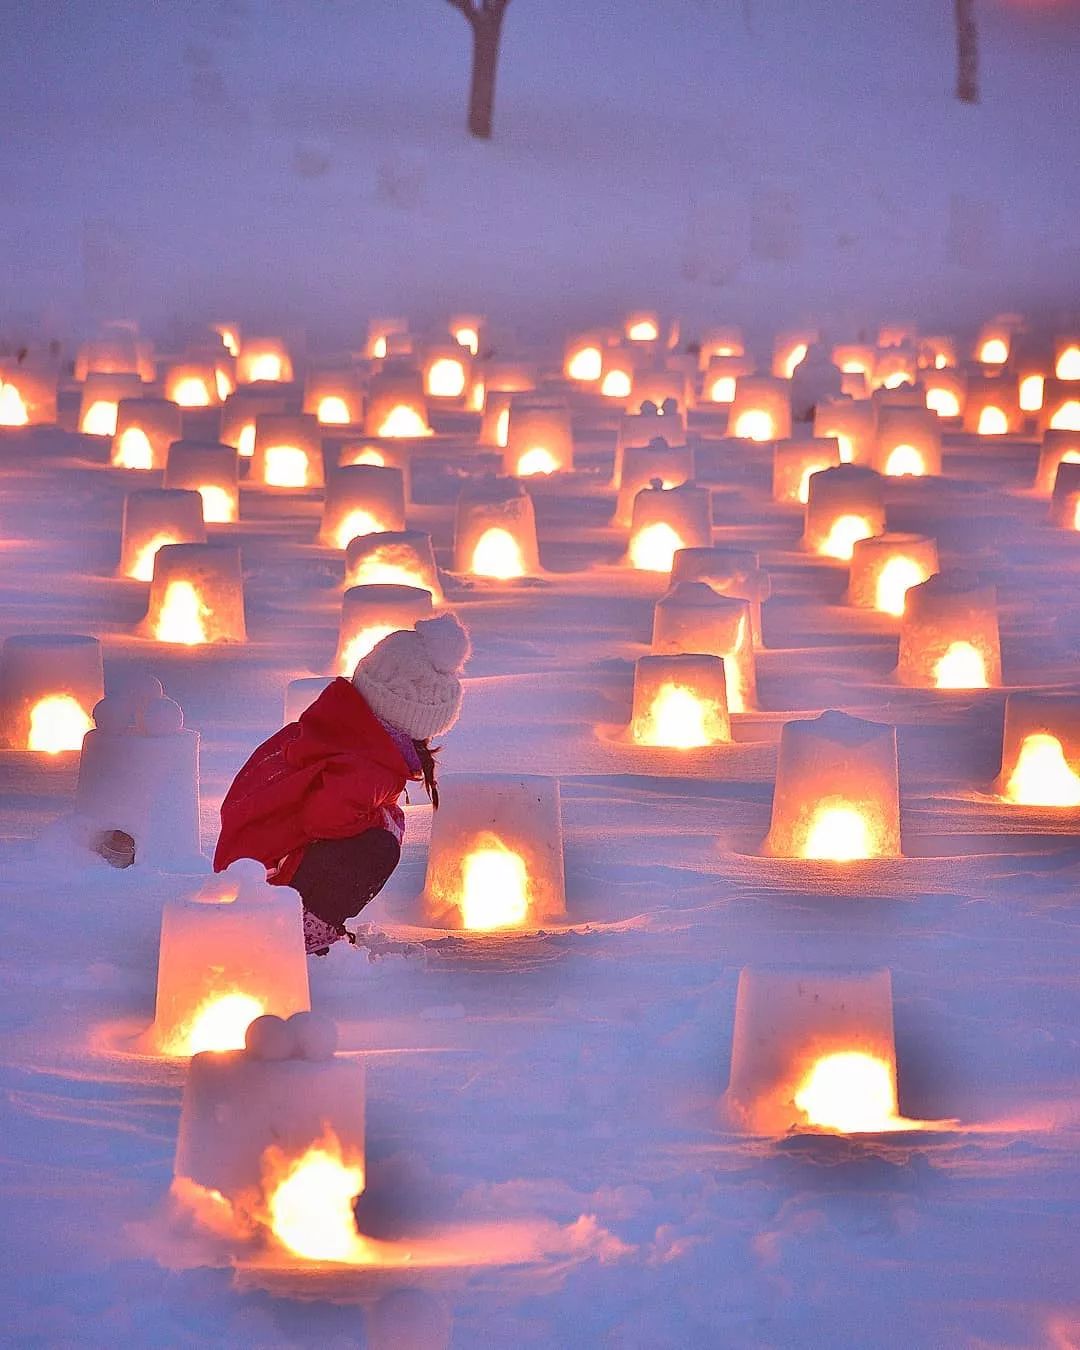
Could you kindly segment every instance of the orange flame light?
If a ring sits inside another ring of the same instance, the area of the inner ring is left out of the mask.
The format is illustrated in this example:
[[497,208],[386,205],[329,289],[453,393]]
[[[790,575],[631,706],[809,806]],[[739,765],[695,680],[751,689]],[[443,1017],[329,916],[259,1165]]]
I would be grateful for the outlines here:
[[961,410],[959,397],[953,390],[940,387],[931,387],[927,389],[925,400],[926,407],[942,418],[956,418],[960,416]]
[[29,415],[24,401],[18,389],[13,385],[0,382],[0,426],[14,427],[27,425],[29,421]]
[[204,407],[209,406],[211,400],[209,391],[204,380],[196,376],[189,376],[178,381],[172,391],[171,400],[181,407]]
[[203,620],[207,612],[194,585],[190,581],[174,580],[169,583],[161,609],[154,628],[154,636],[159,641],[187,645],[200,645],[208,641]]
[[567,364],[567,373],[570,378],[582,382],[595,382],[601,378],[602,368],[602,354],[599,348],[594,346],[586,346],[573,353]]
[[350,678],[358,662],[372,650],[383,638],[396,631],[394,627],[386,625],[375,625],[363,629],[348,642],[344,649],[341,660],[339,673]]
[[267,448],[265,459],[265,481],[268,486],[288,488],[302,488],[308,484],[308,457],[305,451],[298,447],[281,445]]
[[862,812],[847,804],[830,804],[826,802],[820,805],[811,820],[801,854],[804,859],[844,862],[877,856],[878,850],[874,845],[869,823]]
[[630,541],[629,553],[631,565],[636,569],[664,573],[670,572],[675,553],[686,546],[684,540],[670,524],[661,521],[647,525],[635,534]]
[[930,574],[923,565],[913,559],[903,556],[897,556],[888,560],[882,568],[877,580],[875,595],[875,606],[879,611],[898,617],[905,612],[907,591],[913,586],[920,584],[927,579]]
[[733,437],[760,442],[765,442],[775,438],[776,432],[774,420],[769,413],[761,409],[747,409],[737,418],[733,432]]
[[1080,381],[1080,345],[1074,343],[1066,347],[1059,355],[1056,363],[1055,372],[1057,379],[1064,381]]
[[310,1261],[361,1264],[367,1259],[371,1248],[357,1232],[352,1204],[365,1187],[365,1169],[360,1159],[346,1160],[336,1135],[328,1130],[324,1138],[296,1158],[288,1159],[279,1148],[269,1148],[264,1156],[264,1186],[270,1230],[287,1251]]
[[1031,374],[1021,380],[1019,386],[1019,407],[1021,411],[1030,412],[1036,412],[1042,409],[1044,397],[1045,377],[1040,374]]
[[414,408],[403,404],[394,406],[379,427],[377,433],[380,437],[393,438],[412,438],[425,437],[432,434],[431,430],[422,414]]
[[231,523],[235,516],[233,497],[225,488],[217,485],[200,485],[197,489],[202,499],[204,521],[208,523]]
[[119,467],[136,470],[149,470],[153,468],[153,453],[151,443],[144,430],[138,427],[128,427],[120,436],[115,463]]
[[322,424],[333,425],[346,425],[350,423],[351,419],[348,407],[344,399],[335,395],[326,395],[319,401],[317,412],[318,421]]
[[86,410],[79,430],[85,434],[107,436],[115,436],[117,416],[117,405],[115,401],[97,400]]
[[491,527],[484,532],[477,542],[473,553],[471,571],[476,575],[506,580],[525,575],[525,565],[521,550],[517,542],[507,530],[497,527]]
[[382,524],[368,511],[358,509],[349,513],[338,528],[336,535],[337,548],[345,549],[352,539],[368,534],[377,533],[383,529]]
[[610,398],[626,398],[630,396],[632,389],[632,381],[628,372],[618,369],[612,369],[605,375],[601,384],[601,394]]
[[464,363],[451,357],[442,357],[433,362],[427,373],[426,382],[426,392],[430,397],[459,398],[465,390],[466,374]]
[[280,382],[283,378],[283,365],[281,357],[275,353],[260,353],[253,357],[248,368],[248,379],[249,383],[262,382]]
[[1009,360],[1009,344],[1005,339],[998,337],[986,340],[982,345],[979,352],[979,360],[984,364],[1002,365]]
[[1004,410],[993,405],[987,405],[980,411],[977,431],[979,435],[1005,435],[1008,431],[1008,417]]
[[517,476],[521,477],[539,475],[548,475],[554,472],[559,468],[559,464],[548,449],[538,446],[527,450],[518,461],[516,469]]
[[874,531],[870,521],[864,517],[851,514],[845,514],[838,517],[833,523],[828,534],[819,547],[819,551],[822,555],[845,561],[851,560],[855,543],[861,539],[873,537]]
[[183,1057],[206,1051],[220,1052],[244,1048],[246,1030],[251,1022],[264,1013],[265,1009],[259,1001],[246,994],[235,992],[210,998],[195,1010],[186,1025],[182,1026],[162,1049],[165,1054]]
[[528,917],[528,877],[524,859],[494,840],[490,844],[474,851],[463,858],[463,871],[461,909],[463,926],[472,931],[490,931],[521,926]]
[[698,748],[714,744],[717,738],[709,728],[717,715],[717,706],[713,701],[703,700],[690,690],[672,683],[666,683],[659,689],[645,718],[635,724],[634,735],[639,744],[679,749]]
[[890,1131],[908,1124],[899,1117],[892,1066],[879,1058],[860,1051],[845,1051],[827,1055],[817,1060],[794,1095],[794,1104],[805,1116],[808,1125],[845,1134]]
[[1025,737],[1004,793],[1007,799],[1017,804],[1030,806],[1075,808],[1080,805],[1080,777],[1067,762],[1061,741],[1055,736],[1045,733],[1034,733]]
[[1080,400],[1067,400],[1053,413],[1049,424],[1051,429],[1057,430],[1080,431]]
[[971,689],[988,687],[984,657],[974,645],[965,641],[954,641],[934,667],[935,686],[940,689]]
[[93,726],[92,719],[72,695],[51,695],[38,701],[31,709],[27,749],[53,755],[68,751],[80,750],[84,736]]
[[172,535],[163,533],[153,537],[138,553],[128,575],[137,581],[148,582],[152,580],[156,554],[162,546],[174,544],[180,542],[177,538]]
[[915,447],[905,444],[894,447],[889,455],[884,468],[885,476],[923,476],[926,472],[926,464],[923,456]]

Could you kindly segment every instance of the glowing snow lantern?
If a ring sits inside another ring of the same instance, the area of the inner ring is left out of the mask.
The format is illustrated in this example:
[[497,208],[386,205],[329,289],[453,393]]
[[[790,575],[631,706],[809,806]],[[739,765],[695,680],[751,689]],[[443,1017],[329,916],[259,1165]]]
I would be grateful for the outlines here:
[[430,535],[419,531],[402,530],[361,535],[352,539],[347,545],[345,559],[345,587],[390,585],[424,589],[430,593],[434,605],[442,602],[443,594]]
[[1020,433],[1023,427],[1023,415],[1019,407],[1018,388],[1016,380],[1003,375],[995,378],[969,378],[963,414],[963,428],[966,433],[984,436],[1001,436]]
[[[239,519],[238,453],[233,446],[221,443],[203,443],[191,441],[178,441],[169,448],[164,477],[165,489],[186,489],[198,492],[201,498],[203,519],[206,523],[232,523]],[[171,542],[185,542],[179,538]]]
[[939,567],[936,541],[918,534],[885,533],[855,542],[853,550],[847,599],[850,604],[898,617],[905,612],[907,591],[937,573]]
[[625,414],[620,418],[615,451],[613,474],[613,482],[616,489],[621,489],[624,459],[627,449],[634,447],[648,447],[659,439],[674,447],[685,446],[687,441],[685,416],[673,405],[663,406],[645,402],[637,413]]
[[164,380],[165,397],[182,408],[208,407],[219,403],[215,364],[211,361],[186,360],[169,365],[166,369]]
[[56,424],[57,418],[58,374],[55,362],[47,357],[37,358],[31,355],[21,362],[11,363],[0,360],[0,427],[18,427]]
[[464,348],[474,357],[478,355],[484,324],[483,316],[470,313],[463,313],[452,316],[448,325],[448,330],[454,341]]
[[1048,430],[1043,433],[1042,442],[1035,478],[1034,490],[1038,495],[1046,497],[1052,493],[1056,476],[1061,465],[1080,463],[1080,431]]
[[365,345],[365,356],[370,360],[384,360],[388,357],[392,345],[400,352],[408,343],[408,321],[402,317],[376,318],[369,320]]
[[485,359],[480,367],[486,396],[495,393],[521,393],[535,390],[537,383],[537,376],[535,367],[527,361]]
[[967,380],[961,373],[949,370],[926,375],[923,382],[923,401],[927,409],[943,420],[955,420],[962,417],[967,397]]
[[1057,380],[1064,382],[1075,382],[1080,381],[1080,341],[1074,338],[1057,339],[1054,364],[1054,373]]
[[683,548],[710,546],[712,534],[711,497],[708,489],[686,483],[666,490],[659,479],[654,479],[651,485],[638,492],[634,499],[628,551],[629,565],[640,570],[670,573],[675,552]]
[[114,321],[104,325],[98,336],[78,349],[74,364],[74,375],[77,382],[84,383],[91,374],[122,375],[130,374],[148,382],[154,379],[153,360],[149,345],[140,339],[137,324],[129,321]]
[[164,696],[160,682],[151,676],[142,676],[97,703],[93,710],[94,726],[83,739],[76,796],[76,815],[90,841],[107,831],[121,830],[135,840],[135,862],[169,870],[202,870],[206,864],[200,852],[199,734],[185,727],[181,706]]
[[0,427],[20,427],[28,425],[29,417],[26,406],[18,389],[13,383],[5,383],[0,377]]
[[204,543],[206,538],[202,497],[194,490],[170,489],[143,489],[128,494],[124,501],[121,550],[119,574],[139,581],[148,582],[152,580],[156,555],[161,546],[183,543]]
[[423,899],[424,920],[434,926],[485,932],[526,927],[532,929],[563,918],[565,909],[561,807],[558,780],[538,777],[493,775],[456,775],[454,794],[446,794],[433,818]]
[[718,594],[705,582],[680,582],[655,605],[651,649],[654,655],[690,653],[719,656],[724,662],[728,710],[733,713],[743,713],[756,707],[756,680],[750,606],[746,600]]
[[939,371],[955,369],[959,363],[955,341],[949,336],[924,336],[917,339],[918,366],[922,370],[930,370]]
[[742,357],[745,353],[745,344],[741,329],[733,326],[708,328],[701,336],[699,344],[699,366],[701,370],[707,369],[714,358],[721,357]]
[[636,662],[631,729],[632,740],[641,745],[682,749],[700,748],[731,741],[731,734],[723,660],[714,656],[691,654],[642,657]]
[[896,728],[829,711],[815,719],[787,722],[782,729],[770,828],[764,852],[778,857],[840,862],[900,855],[900,817]]
[[868,344],[841,344],[833,347],[831,351],[832,362],[844,375],[858,375],[869,378],[873,373],[877,356],[876,348]]
[[182,437],[182,418],[179,406],[169,400],[149,398],[124,398],[117,405],[116,419],[110,457],[113,467],[141,470],[159,470],[164,468],[169,446]]
[[1000,686],[1002,680],[996,592],[992,585],[983,586],[962,576],[939,573],[908,590],[904,615],[901,622],[897,678],[901,684],[919,688],[972,689]]
[[337,469],[329,478],[318,542],[327,546],[344,549],[355,537],[387,531],[402,531],[405,527],[405,491],[404,476],[400,468],[353,465]]
[[914,388],[918,378],[917,360],[914,351],[909,348],[895,348],[884,350],[879,350],[875,360],[871,382],[873,389],[898,390],[906,386]]
[[660,322],[659,317],[654,311],[639,311],[629,315],[625,320],[623,328],[625,338],[629,341],[637,343],[654,343],[660,338]]
[[1003,366],[1008,362],[1010,353],[1010,335],[1006,332],[985,331],[976,344],[976,360],[984,365],[993,366]]
[[811,345],[818,341],[817,331],[809,330],[778,335],[774,342],[771,370],[773,377],[789,381],[798,367],[806,358]]
[[235,546],[213,544],[182,543],[163,546],[156,552],[145,629],[157,641],[191,646],[209,643],[246,641],[242,574],[239,549]]
[[635,364],[632,354],[618,349],[606,349],[603,354],[603,372],[601,378],[599,391],[603,397],[622,402],[631,399],[634,389],[634,380]]
[[920,1124],[899,1115],[890,972],[884,970],[858,974],[808,971],[786,972],[743,969],[739,977],[730,1076],[724,1109],[734,1125],[749,1134],[778,1137],[794,1132],[853,1134],[874,1133],[918,1128]]
[[255,442],[251,468],[251,481],[270,487],[297,489],[321,487],[324,481],[324,468],[320,427],[316,417],[309,414],[268,413],[257,416],[255,422]]
[[635,500],[638,494],[657,479],[666,490],[686,484],[693,474],[693,457],[690,448],[684,445],[671,446],[665,439],[658,437],[648,446],[631,446],[624,450],[620,485],[617,498],[614,520],[619,526],[628,526],[632,523]]
[[28,750],[52,755],[78,750],[91,725],[90,712],[103,695],[102,655],[99,641],[95,637],[68,635],[15,635],[6,639],[0,652],[0,744],[15,750]]
[[510,411],[512,396],[510,392],[494,392],[488,389],[485,394],[485,401],[482,415],[479,442],[481,446],[505,449],[508,441]]
[[880,534],[885,531],[885,514],[882,477],[872,470],[851,464],[824,470],[811,476],[805,518],[803,545],[810,551],[842,561],[850,561],[855,542]]
[[737,380],[735,396],[729,408],[728,436],[760,442],[790,439],[792,422],[789,387],[786,381],[766,376],[747,376]]
[[244,385],[263,383],[290,383],[293,379],[293,365],[285,343],[280,339],[273,337],[245,337],[236,360],[237,384]]
[[255,1232],[276,1249],[275,1264],[369,1264],[371,1247],[357,1234],[353,1206],[365,1185],[363,1065],[357,1059],[336,1056],[337,1036],[335,1024],[311,1012],[298,1012],[285,1022],[270,1013],[258,1018],[247,1028],[245,1049],[197,1054],[192,1059],[184,1089],[174,1170],[173,1196],[213,1232],[225,1231],[245,1239]]
[[595,384],[601,379],[603,368],[603,349],[608,343],[589,337],[574,339],[567,347],[564,360],[564,373],[567,379],[583,384]]
[[1048,363],[1046,359],[1030,358],[1016,363],[1015,369],[1018,385],[1018,403],[1021,411],[1027,413],[1038,413],[1043,406]]
[[509,476],[523,477],[571,471],[573,467],[573,439],[569,407],[565,403],[538,399],[526,393],[511,400],[507,433],[507,441],[503,458],[503,472]]
[[671,584],[693,581],[707,583],[717,594],[747,601],[750,608],[753,645],[757,647],[763,646],[761,620],[762,603],[771,595],[771,581],[768,573],[760,569],[758,555],[751,550],[718,546],[681,549],[675,554],[671,572]]
[[386,370],[372,379],[367,392],[364,419],[364,433],[369,436],[405,439],[426,437],[432,434],[428,421],[423,383],[419,374],[413,370],[399,372]]
[[705,371],[702,382],[702,402],[729,405],[734,401],[738,380],[753,375],[755,367],[753,361],[741,355],[714,356]]
[[112,437],[116,434],[118,405],[122,399],[137,398],[143,390],[143,384],[137,374],[111,374],[93,373],[88,376],[83,386],[77,424],[80,432],[91,435]]
[[1064,462],[1059,465],[1055,478],[1049,514],[1050,523],[1057,527],[1076,531],[1080,531],[1080,463]]
[[891,477],[941,475],[942,439],[938,416],[924,407],[909,408],[885,406],[879,409],[875,458],[875,466],[883,475]]
[[460,346],[432,349],[428,354],[423,367],[424,390],[428,398],[444,400],[460,400],[466,391],[471,363]]
[[809,480],[813,474],[841,463],[837,438],[803,438],[778,441],[773,450],[772,496],[775,501],[806,505],[809,493]]
[[256,418],[264,414],[279,414],[284,412],[285,400],[280,394],[245,389],[231,395],[225,400],[221,412],[219,439],[222,443],[234,446],[242,458],[249,459],[254,455]]
[[432,593],[426,588],[394,584],[362,584],[344,591],[338,645],[332,668],[334,674],[351,677],[359,660],[369,652],[385,637],[394,632],[412,628],[417,620],[430,617],[433,611]]
[[359,424],[362,420],[362,397],[354,372],[348,368],[335,367],[309,370],[306,377],[302,407],[303,412],[315,416],[321,425],[339,426]]
[[869,400],[856,402],[850,399],[832,399],[818,404],[815,409],[813,431],[815,439],[836,438],[842,463],[870,464],[876,443],[878,406]]
[[1044,433],[1048,430],[1080,432],[1080,386],[1075,382],[1056,379],[1046,381],[1044,389],[1044,400],[1038,422],[1039,430]]
[[462,489],[456,506],[453,560],[454,572],[502,580],[538,575],[540,571],[535,516],[532,500],[518,481],[494,478],[479,481]]
[[222,322],[211,325],[211,331],[217,334],[226,352],[234,358],[239,355],[241,340],[241,328],[236,322]]
[[1006,700],[1001,771],[996,786],[1001,795],[1015,804],[1038,807],[1075,809],[1080,807],[1080,705],[1075,695],[1009,694]]
[[639,367],[635,372],[633,401],[639,408],[650,403],[661,411],[661,415],[666,418],[674,414],[684,414],[691,401],[691,385],[688,371],[670,367],[677,359],[670,355],[664,369],[650,366]]

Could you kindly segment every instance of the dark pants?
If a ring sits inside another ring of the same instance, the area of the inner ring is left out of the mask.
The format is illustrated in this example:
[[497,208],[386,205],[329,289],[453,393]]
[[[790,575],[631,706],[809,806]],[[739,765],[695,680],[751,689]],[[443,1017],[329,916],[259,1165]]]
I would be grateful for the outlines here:
[[340,929],[346,919],[356,915],[379,893],[394,870],[400,858],[400,846],[395,836],[385,829],[371,828],[356,836],[344,839],[314,841],[308,846],[290,884],[300,894],[305,908],[330,925]]

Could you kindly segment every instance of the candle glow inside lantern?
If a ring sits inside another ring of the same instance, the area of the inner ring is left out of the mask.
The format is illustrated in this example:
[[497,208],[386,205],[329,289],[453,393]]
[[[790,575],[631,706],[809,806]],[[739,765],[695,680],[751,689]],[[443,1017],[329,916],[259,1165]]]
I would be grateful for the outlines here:
[[825,438],[804,437],[779,441],[774,445],[773,460],[772,494],[774,501],[806,504],[809,494],[809,481],[813,474],[841,464],[839,444],[835,437]]
[[352,425],[361,423],[363,402],[359,386],[354,373],[351,369],[311,369],[306,376],[302,412],[315,416],[320,425]]
[[424,390],[428,398],[443,400],[461,400],[465,394],[468,384],[471,363],[462,346],[456,343],[451,346],[441,346],[430,349],[426,356],[423,367],[423,380]]
[[122,399],[117,405],[115,427],[109,460],[114,467],[138,470],[159,470],[164,468],[169,446],[182,437],[182,418],[179,406],[170,400],[138,397]]
[[877,351],[871,381],[873,389],[897,390],[905,386],[914,387],[918,378],[917,358],[915,352],[909,347],[897,347]]
[[805,971],[793,973],[745,968],[739,977],[729,1084],[724,1107],[733,1124],[748,1134],[778,1137],[794,1132],[856,1134],[918,1129],[924,1124],[900,1116],[890,974],[885,970],[857,974]]
[[119,574],[144,582],[152,581],[157,552],[162,546],[186,543],[204,544],[206,538],[202,496],[195,491],[169,488],[141,490],[129,493],[124,501],[121,552]]
[[937,545],[934,539],[912,533],[887,533],[856,541],[853,550],[847,599],[850,604],[898,617],[905,613],[907,592],[911,587],[922,583],[939,571]]
[[503,470],[509,476],[523,477],[571,471],[573,467],[573,439],[569,406],[561,401],[545,400],[527,394],[513,398],[510,402]]
[[[169,447],[164,477],[165,488],[197,491],[201,499],[203,520],[207,523],[233,523],[239,519],[239,457],[235,447],[222,443],[204,443],[189,441],[178,441]],[[198,542],[195,540],[175,539],[168,542]]]
[[455,515],[453,566],[455,572],[500,580],[539,575],[540,567],[534,507],[531,499],[521,484],[515,480],[491,478],[464,487],[459,495]]
[[582,334],[570,340],[565,349],[563,371],[566,378],[580,384],[595,384],[601,379],[603,368],[603,350],[612,343],[606,334]]
[[717,326],[708,329],[701,335],[698,362],[701,370],[706,370],[715,357],[742,357],[745,353],[745,344],[742,330],[735,326]]
[[278,414],[284,412],[285,402],[283,395],[245,389],[229,395],[222,406],[219,438],[221,442],[235,447],[242,458],[250,458],[254,456],[256,420],[262,414]]
[[80,749],[85,734],[91,727],[91,711],[104,694],[101,646],[98,639],[85,635],[41,635],[8,636],[0,650],[0,744],[10,748],[54,755]]
[[674,556],[671,573],[672,587],[681,582],[702,582],[710,586],[717,594],[747,601],[750,607],[752,638],[755,647],[762,647],[762,604],[771,595],[771,581],[768,573],[760,568],[758,554],[751,550],[718,546],[681,549]]
[[423,589],[430,593],[433,605],[442,603],[443,594],[430,535],[424,532],[403,530],[368,534],[353,538],[347,545],[345,559],[345,587],[391,585]]
[[707,403],[730,405],[734,400],[738,381],[754,374],[755,368],[753,360],[741,355],[716,355],[711,358],[703,376],[702,385],[702,400]]
[[485,398],[482,413],[479,441],[482,446],[492,446],[505,449],[508,442],[510,414],[512,395],[510,391],[492,391],[489,387],[485,392]]
[[55,424],[57,420],[58,373],[54,362],[46,359],[39,361],[30,356],[26,361],[15,363],[0,361],[0,426],[17,427]]
[[159,680],[143,675],[97,703],[93,710],[94,725],[83,739],[76,796],[76,812],[91,841],[110,831],[121,830],[135,841],[135,862],[163,869],[189,870],[205,864],[200,853],[199,733],[184,726],[184,713],[178,704],[164,695]]
[[731,741],[724,662],[717,656],[691,654],[640,657],[635,666],[631,737],[639,745],[684,749],[705,747]]
[[654,343],[660,338],[660,322],[659,315],[654,311],[637,311],[627,316],[623,326],[623,330],[626,340],[637,343]]
[[1050,523],[1055,526],[1071,530],[1080,531],[1080,463],[1064,462],[1059,465],[1055,478],[1050,508]]
[[1063,381],[1059,379],[1047,380],[1045,385],[1043,406],[1039,415],[1039,428],[1044,434],[1047,430],[1080,431],[1080,385],[1073,381]]
[[338,645],[332,669],[333,673],[350,679],[359,660],[366,655],[385,637],[394,632],[412,628],[417,620],[430,617],[433,611],[433,596],[427,588],[393,584],[364,584],[351,587],[344,592]]
[[565,905],[561,804],[558,780],[540,777],[500,775],[454,775],[455,792],[446,794],[433,818],[423,902],[425,920],[434,926],[482,932],[536,927],[565,917]]
[[118,405],[122,399],[137,398],[143,390],[143,383],[137,374],[118,374],[90,373],[83,384],[77,426],[83,434],[112,437],[116,434]]
[[236,361],[237,384],[247,385],[261,383],[291,383],[294,376],[292,361],[285,343],[281,339],[273,337],[244,337]]
[[276,1253],[275,1262],[368,1265],[373,1261],[371,1244],[357,1233],[353,1204],[365,1188],[364,1075],[361,1061],[336,1055],[337,1031],[333,1023],[314,1013],[298,1012],[285,1021],[269,1013],[254,1020],[247,1030],[244,1049],[196,1054],[191,1061],[182,1099],[172,1196],[212,1232],[249,1240],[256,1235]]
[[181,543],[161,546],[155,556],[145,628],[156,641],[190,646],[223,642],[242,642],[246,640],[242,573],[239,547],[219,544]]
[[1080,381],[1080,341],[1075,337],[1058,338],[1055,343],[1054,374],[1059,381],[1068,382]]
[[215,364],[212,360],[190,359],[170,364],[166,369],[164,379],[165,398],[184,408],[208,407],[219,403],[217,372]]
[[797,367],[806,359],[811,345],[819,340],[819,334],[813,330],[806,330],[778,335],[774,342],[772,364],[772,373],[774,377],[790,381]]
[[1012,334],[1008,325],[996,321],[987,325],[981,330],[975,345],[975,358],[980,364],[988,366],[1004,366],[1009,360],[1012,342]]
[[833,399],[816,404],[812,433],[816,439],[836,438],[842,463],[870,464],[876,443],[878,407],[869,400]]
[[842,862],[879,857],[897,857],[901,852],[896,727],[874,723],[829,710],[816,719],[787,722],[782,728],[770,828],[763,850],[774,857]]
[[950,370],[946,370],[926,375],[923,385],[923,394],[925,406],[940,418],[949,420],[961,418],[966,404],[967,390],[967,382],[963,374]]
[[729,408],[728,435],[737,438],[761,442],[790,439],[792,422],[789,386],[786,381],[770,376],[744,376],[736,382],[735,396]]
[[1052,493],[1059,468],[1063,464],[1080,464],[1080,431],[1048,430],[1043,434],[1034,487],[1036,494],[1046,497]]
[[942,439],[938,415],[922,406],[913,408],[884,406],[879,409],[874,467],[886,477],[940,475],[942,464]]
[[403,472],[397,468],[359,464],[339,468],[331,475],[327,485],[319,542],[328,546],[343,549],[356,537],[375,533],[402,531],[405,526],[405,485]]
[[885,511],[881,476],[872,470],[854,464],[843,464],[812,475],[809,481],[809,493],[806,507],[803,543],[808,550],[842,561],[850,561],[857,540],[881,534],[885,531]]
[[858,344],[849,343],[834,346],[831,351],[831,360],[843,374],[851,374],[871,377],[874,370],[877,353],[875,348],[868,343]]
[[750,607],[745,599],[719,595],[705,582],[679,582],[655,605],[651,647],[654,655],[700,654],[723,658],[728,708],[731,713],[744,713],[756,707],[756,679]]
[[962,576],[939,573],[908,590],[900,631],[899,657],[896,675],[900,683],[911,687],[966,690],[1000,686],[1001,664],[996,595],[993,585],[981,585]]
[[450,334],[456,343],[463,347],[474,357],[478,355],[484,320],[482,316],[477,314],[459,314],[451,318],[448,327]]
[[630,446],[623,453],[621,480],[616,503],[615,521],[618,525],[629,526],[633,519],[634,506],[637,495],[655,480],[659,481],[665,490],[686,484],[693,475],[693,458],[691,448],[685,445],[671,446],[663,437],[657,437],[647,446]]
[[364,417],[364,431],[366,435],[389,438],[417,438],[431,436],[432,430],[428,423],[424,385],[419,373],[411,369],[400,371],[387,369],[372,379],[367,392]]
[[182,1056],[242,1049],[249,1024],[264,1013],[285,1017],[310,1008],[300,899],[290,887],[267,885],[263,864],[244,858],[204,884],[196,894],[167,901],[162,914],[155,1019],[143,1042],[165,1056]]
[[400,351],[402,341],[407,344],[409,335],[407,319],[399,316],[387,318],[374,318],[369,321],[365,346],[365,355],[370,360],[385,360],[389,354],[392,339],[396,340],[395,344]]
[[616,348],[604,349],[602,356],[602,372],[599,391],[604,397],[622,401],[630,399],[633,394],[636,364],[634,353]]
[[613,472],[613,482],[616,489],[621,489],[625,452],[632,447],[648,447],[659,439],[671,446],[686,446],[687,440],[685,416],[672,405],[656,405],[645,401],[637,412],[625,414],[620,418],[616,442]]
[[708,489],[687,483],[665,490],[660,479],[654,479],[651,485],[638,492],[634,498],[628,552],[629,564],[637,570],[670,573],[675,552],[684,548],[710,546],[712,537],[712,519],[711,496]]
[[1004,375],[995,378],[971,378],[968,382],[967,396],[963,413],[963,428],[966,433],[984,436],[1000,436],[1022,432],[1024,417],[1019,405],[1017,381]]
[[321,487],[325,481],[320,427],[316,417],[308,414],[268,413],[256,416],[254,450],[251,468],[251,481],[270,487],[293,489]]
[[1014,804],[1045,808],[1080,809],[1080,702],[1075,695],[1058,695],[1015,693],[1006,698],[1001,771],[996,786],[1000,795]]

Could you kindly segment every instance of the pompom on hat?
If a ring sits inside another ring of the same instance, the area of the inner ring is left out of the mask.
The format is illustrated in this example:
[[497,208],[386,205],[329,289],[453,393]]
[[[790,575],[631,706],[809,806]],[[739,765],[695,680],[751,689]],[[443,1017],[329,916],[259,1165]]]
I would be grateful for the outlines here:
[[432,618],[417,621],[414,629],[390,633],[358,662],[351,681],[377,717],[395,726],[414,739],[423,740],[448,730],[458,718],[462,699],[460,675],[472,651],[468,633],[454,614],[447,612]]

